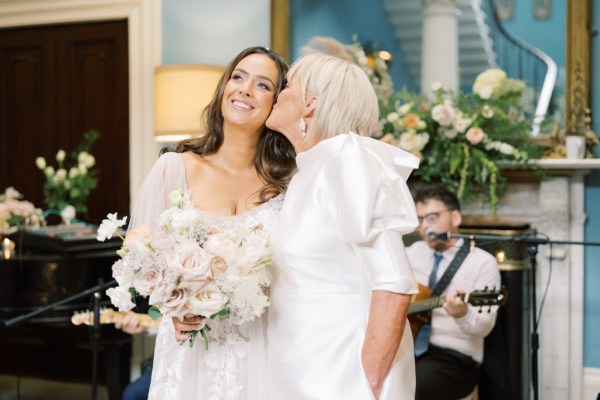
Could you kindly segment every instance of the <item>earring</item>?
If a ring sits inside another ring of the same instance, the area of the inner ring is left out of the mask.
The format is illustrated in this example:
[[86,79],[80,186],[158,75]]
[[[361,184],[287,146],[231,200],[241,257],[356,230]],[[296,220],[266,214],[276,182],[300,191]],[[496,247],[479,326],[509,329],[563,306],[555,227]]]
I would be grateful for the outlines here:
[[299,126],[302,137],[306,137],[306,123],[304,119],[302,118],[301,117],[299,124]]

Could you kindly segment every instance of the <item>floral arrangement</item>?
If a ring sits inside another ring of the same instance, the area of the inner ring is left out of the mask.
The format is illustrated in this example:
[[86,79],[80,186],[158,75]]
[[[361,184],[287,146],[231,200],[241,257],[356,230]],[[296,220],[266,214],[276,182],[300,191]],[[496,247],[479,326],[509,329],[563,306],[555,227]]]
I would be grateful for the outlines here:
[[[122,311],[133,309],[136,294],[148,298],[151,306],[149,313],[155,319],[163,315],[182,319],[188,315],[205,317],[207,322],[204,327],[189,334],[189,343],[192,347],[197,334],[201,334],[207,349],[213,320],[227,318],[230,323],[238,326],[250,321],[261,315],[269,304],[268,297],[265,292],[270,283],[267,267],[271,264],[269,237],[259,224],[250,229],[236,228],[225,231],[217,231],[203,224],[203,217],[191,202],[189,195],[181,191],[173,191],[169,196],[172,207],[164,211],[159,218],[159,233],[153,238],[146,226],[131,230],[126,236],[122,247],[118,252],[121,258],[113,264],[113,277],[118,281],[118,287],[108,289],[107,294],[114,305]],[[97,239],[101,241],[112,237],[115,231],[125,225],[127,217],[118,219],[116,214],[109,214],[99,227]]]
[[16,232],[19,228],[24,227],[38,228],[46,223],[44,217],[42,210],[34,207],[32,203],[28,201],[22,200],[22,195],[12,187],[8,187],[3,194],[0,194],[0,234],[8,235]]
[[415,175],[428,182],[433,181],[439,182],[453,189],[461,200],[468,202],[477,199],[487,200],[493,212],[496,211],[498,198],[505,185],[505,178],[500,174],[499,163],[510,162],[526,166],[529,159],[540,157],[540,151],[528,139],[532,124],[520,102],[525,86],[523,81],[511,79],[500,69],[489,69],[479,74],[473,85],[473,92],[455,94],[438,84],[433,85],[431,99],[404,91],[394,93],[380,100],[381,132],[376,136],[381,140],[400,147],[420,157],[422,161]]
[[86,200],[92,190],[97,187],[98,177],[98,170],[93,168],[95,164],[95,158],[90,153],[90,149],[100,136],[97,131],[92,130],[84,133],[84,139],[81,145],[71,153],[71,166],[69,167],[65,164],[66,152],[61,149],[57,152],[55,158],[58,164],[56,168],[48,164],[44,157],[37,157],[35,162],[37,167],[43,172],[46,178],[44,186],[44,200],[50,212],[61,213],[64,219],[73,213],[71,208],[64,210],[69,206],[73,207],[77,213],[87,213]]

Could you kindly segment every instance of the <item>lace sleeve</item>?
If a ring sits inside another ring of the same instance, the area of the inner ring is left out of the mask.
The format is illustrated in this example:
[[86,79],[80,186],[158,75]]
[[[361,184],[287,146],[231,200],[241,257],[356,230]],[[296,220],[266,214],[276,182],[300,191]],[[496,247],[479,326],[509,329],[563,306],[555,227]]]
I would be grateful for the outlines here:
[[163,211],[168,207],[168,195],[172,190],[185,189],[186,185],[185,172],[185,166],[181,154],[170,152],[164,154],[157,160],[149,173],[146,177],[141,187],[133,209],[129,229],[133,229],[142,225],[147,225],[153,233],[157,226],[158,218]]

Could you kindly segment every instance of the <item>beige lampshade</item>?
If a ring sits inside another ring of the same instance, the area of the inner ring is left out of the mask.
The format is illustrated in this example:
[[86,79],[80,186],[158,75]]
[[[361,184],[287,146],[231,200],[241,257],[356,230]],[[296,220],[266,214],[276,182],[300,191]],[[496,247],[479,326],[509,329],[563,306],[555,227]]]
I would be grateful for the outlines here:
[[173,142],[201,134],[201,115],[203,110],[209,103],[213,96],[219,80],[224,71],[224,67],[213,65],[189,64],[170,65],[160,66],[155,69],[155,140],[162,142]]

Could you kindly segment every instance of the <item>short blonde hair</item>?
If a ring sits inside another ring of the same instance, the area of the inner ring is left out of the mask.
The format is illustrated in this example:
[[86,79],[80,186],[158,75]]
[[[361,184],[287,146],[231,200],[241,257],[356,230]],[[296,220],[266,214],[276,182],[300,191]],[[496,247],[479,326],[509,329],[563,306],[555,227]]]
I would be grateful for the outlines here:
[[324,54],[317,53],[304,56],[297,60],[290,69],[288,76],[298,80],[303,98],[308,99],[313,96],[318,97],[318,103],[311,123],[307,130],[307,141],[314,139],[321,140],[352,131],[358,135],[369,136],[377,130],[379,113],[377,97],[373,87],[364,71],[355,64],[339,58]]

